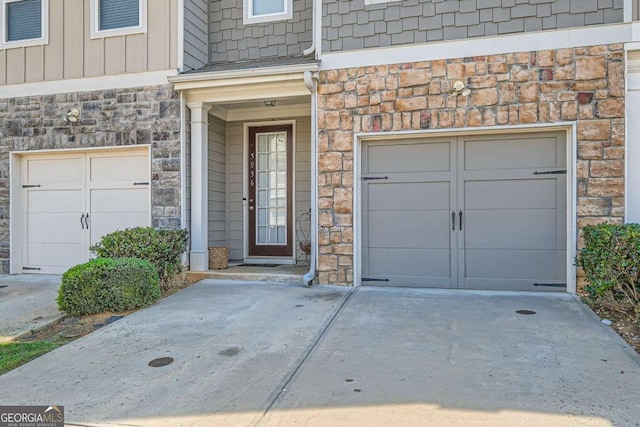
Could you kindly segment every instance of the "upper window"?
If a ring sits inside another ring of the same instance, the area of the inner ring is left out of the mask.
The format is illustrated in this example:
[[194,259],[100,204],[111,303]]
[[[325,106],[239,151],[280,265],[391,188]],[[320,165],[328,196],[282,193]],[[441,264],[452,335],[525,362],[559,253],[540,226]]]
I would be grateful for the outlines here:
[[91,34],[92,38],[96,38],[146,32],[146,6],[147,0],[91,0],[91,13],[92,17],[91,28]]
[[4,48],[20,47],[47,44],[48,20],[48,0],[2,0],[2,6],[0,14],[2,17],[3,30],[2,35],[2,44]]
[[293,7],[292,0],[243,0],[243,24],[254,24],[292,19],[293,15],[292,11]]

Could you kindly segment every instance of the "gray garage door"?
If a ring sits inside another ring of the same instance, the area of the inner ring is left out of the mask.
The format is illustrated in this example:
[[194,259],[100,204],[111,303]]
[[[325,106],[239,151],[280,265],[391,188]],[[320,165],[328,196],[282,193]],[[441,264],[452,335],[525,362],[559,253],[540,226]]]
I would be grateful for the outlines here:
[[362,266],[363,284],[459,288],[562,291],[566,289],[566,145],[563,133],[539,133],[492,136],[457,137],[367,142],[363,144],[362,167]]

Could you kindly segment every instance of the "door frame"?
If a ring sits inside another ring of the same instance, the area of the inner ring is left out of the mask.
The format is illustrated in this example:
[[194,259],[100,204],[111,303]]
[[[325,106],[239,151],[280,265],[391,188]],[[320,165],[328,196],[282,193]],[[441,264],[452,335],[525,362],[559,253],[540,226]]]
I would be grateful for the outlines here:
[[9,209],[10,215],[9,228],[10,250],[10,274],[22,274],[23,260],[23,224],[21,212],[22,204],[22,160],[27,157],[34,156],[55,156],[67,154],[78,153],[86,154],[94,153],[98,154],[112,152],[125,152],[133,149],[146,151],[148,159],[148,171],[150,182],[148,206],[149,204],[149,223],[152,224],[152,202],[151,202],[153,183],[151,179],[152,160],[151,155],[151,146],[147,144],[133,145],[111,147],[94,147],[88,148],[84,147],[67,149],[54,149],[14,151],[10,152],[9,165],[9,175],[10,179],[9,194]]
[[[283,264],[295,264],[297,248],[296,241],[297,237],[295,228],[296,216],[295,218],[296,206],[296,163],[297,131],[295,118],[288,120],[280,120],[248,122],[243,123],[243,143],[242,158],[243,174],[242,187],[243,229],[243,240],[242,244],[243,262],[266,264],[272,263]],[[279,125],[290,125],[292,128],[291,155],[291,184],[292,234],[292,256],[288,257],[249,257],[249,211],[247,202],[249,197],[248,181],[249,177],[249,163],[248,159],[249,147],[249,129],[256,127],[281,126]]]
[[354,279],[354,286],[362,286],[362,216],[361,197],[362,143],[371,141],[428,138],[432,137],[482,135],[491,135],[561,131],[566,133],[567,152],[566,156],[567,180],[566,196],[567,204],[567,258],[566,262],[567,282],[567,293],[576,294],[576,267],[574,263],[577,247],[577,214],[576,210],[577,202],[576,184],[577,142],[577,126],[575,122],[559,122],[561,123],[527,125],[462,128],[435,130],[425,130],[394,132],[354,133],[353,156],[354,178],[353,201],[354,211],[353,216],[354,238],[353,256],[354,267],[353,271]]

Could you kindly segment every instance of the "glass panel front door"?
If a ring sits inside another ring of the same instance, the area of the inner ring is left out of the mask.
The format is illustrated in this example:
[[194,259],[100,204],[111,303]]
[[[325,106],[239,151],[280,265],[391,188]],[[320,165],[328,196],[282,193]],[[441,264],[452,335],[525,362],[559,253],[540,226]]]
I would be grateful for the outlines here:
[[250,128],[249,179],[249,205],[250,233],[249,252],[250,256],[292,256],[291,215],[291,168],[290,149],[292,142],[292,125],[257,128]]

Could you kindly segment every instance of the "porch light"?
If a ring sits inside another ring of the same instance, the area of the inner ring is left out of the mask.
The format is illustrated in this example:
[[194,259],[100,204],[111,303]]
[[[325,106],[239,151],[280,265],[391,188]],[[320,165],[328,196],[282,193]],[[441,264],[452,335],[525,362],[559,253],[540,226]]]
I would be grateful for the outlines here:
[[75,108],[67,112],[66,118],[65,120],[70,123],[76,123],[79,119],[80,114],[79,110]]

